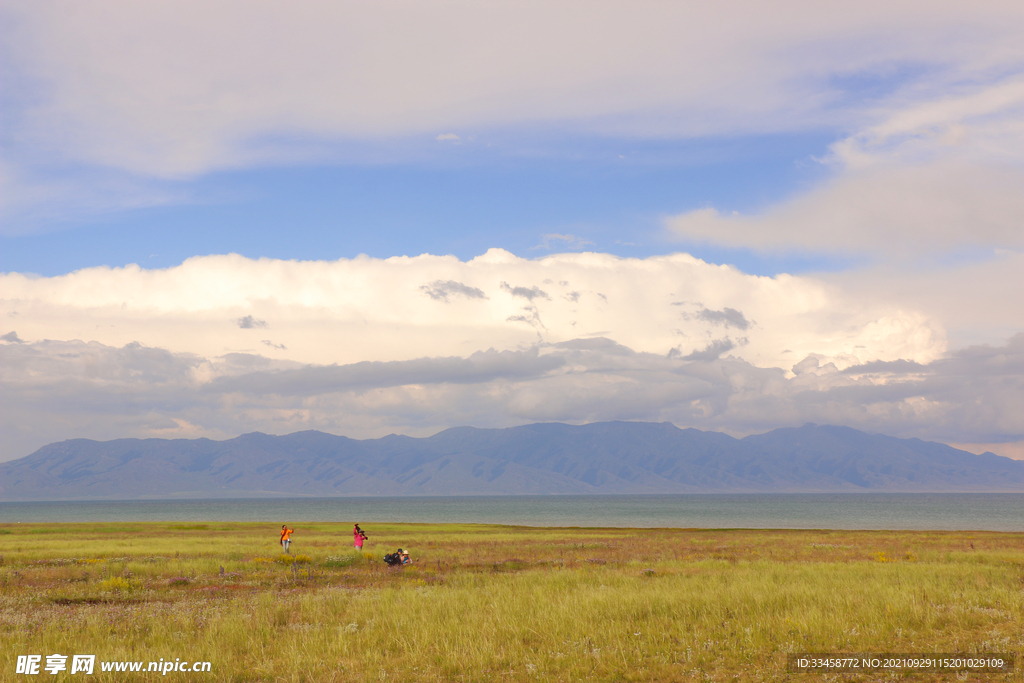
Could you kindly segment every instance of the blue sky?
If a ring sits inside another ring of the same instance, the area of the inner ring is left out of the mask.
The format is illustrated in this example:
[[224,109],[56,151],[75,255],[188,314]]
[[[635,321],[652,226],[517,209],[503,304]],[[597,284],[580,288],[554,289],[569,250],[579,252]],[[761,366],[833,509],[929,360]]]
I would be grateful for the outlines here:
[[506,426],[538,421],[657,420],[740,435],[812,421],[928,439],[1024,458],[1024,127],[1024,6],[994,1],[959,7],[910,0],[827,6],[805,2],[626,5],[614,2],[299,2],[286,7],[199,1],[56,3],[11,1],[0,4],[0,335],[2,459],[17,457],[58,438],[148,436],[225,438],[256,429],[274,434],[311,428],[357,437],[432,433],[453,425]]
[[[768,274],[833,268],[844,259],[792,250],[767,254],[667,236],[662,223],[663,217],[710,205],[746,213],[755,212],[811,185],[830,172],[814,159],[825,154],[838,132],[813,130],[797,134],[685,141],[579,140],[531,155],[475,149],[430,139],[438,149],[421,161],[302,165],[219,172],[192,179],[158,183],[178,200],[154,206],[46,217],[26,215],[12,222],[0,258],[0,270],[53,276],[92,266],[122,266],[133,262],[148,268],[168,268],[196,255],[234,252],[247,256],[307,260],[349,258],[362,254],[383,258],[396,255],[453,254],[466,261],[496,246],[528,258],[568,248],[639,257],[684,250],[710,262],[735,264],[746,272]],[[544,239],[544,235],[575,235],[577,241]]]

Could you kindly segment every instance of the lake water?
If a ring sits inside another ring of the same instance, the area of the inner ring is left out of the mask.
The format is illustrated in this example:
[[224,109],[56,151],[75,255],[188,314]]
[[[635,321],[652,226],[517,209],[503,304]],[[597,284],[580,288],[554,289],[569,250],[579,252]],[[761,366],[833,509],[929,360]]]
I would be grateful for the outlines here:
[[1024,494],[693,494],[683,495],[436,497],[377,498],[292,498],[41,502],[0,502],[0,523],[63,522],[189,521],[337,522],[399,522],[478,523],[536,526],[606,527],[889,529],[1024,531]]

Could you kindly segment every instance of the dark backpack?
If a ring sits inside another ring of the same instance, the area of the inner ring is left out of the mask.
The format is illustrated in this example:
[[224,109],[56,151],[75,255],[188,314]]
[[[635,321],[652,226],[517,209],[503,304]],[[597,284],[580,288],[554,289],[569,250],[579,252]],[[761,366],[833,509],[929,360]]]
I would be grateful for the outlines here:
[[385,554],[383,557],[383,561],[389,566],[395,566],[401,564],[401,556],[397,553]]

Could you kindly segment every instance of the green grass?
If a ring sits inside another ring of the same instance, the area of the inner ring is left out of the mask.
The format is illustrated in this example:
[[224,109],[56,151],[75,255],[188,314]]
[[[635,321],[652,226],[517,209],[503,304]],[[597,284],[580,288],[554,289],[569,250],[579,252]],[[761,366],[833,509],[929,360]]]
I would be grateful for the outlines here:
[[[100,660],[209,660],[212,674],[138,674],[134,680],[287,681],[771,681],[785,679],[786,652],[1010,652],[1022,657],[1024,596],[1024,535],[980,532],[886,532],[623,529],[542,529],[481,525],[365,524],[372,539],[362,554],[350,548],[350,524],[296,524],[290,556],[282,557],[275,524],[149,524],[122,525],[0,525],[0,681],[30,679],[14,673],[17,654],[92,653]],[[410,550],[416,565],[388,569],[379,559],[399,546]],[[1021,680],[1021,673],[956,678],[917,674],[910,680]],[[89,680],[132,680],[99,672]],[[881,675],[841,680],[885,680]],[[805,680],[830,680],[810,673]]]

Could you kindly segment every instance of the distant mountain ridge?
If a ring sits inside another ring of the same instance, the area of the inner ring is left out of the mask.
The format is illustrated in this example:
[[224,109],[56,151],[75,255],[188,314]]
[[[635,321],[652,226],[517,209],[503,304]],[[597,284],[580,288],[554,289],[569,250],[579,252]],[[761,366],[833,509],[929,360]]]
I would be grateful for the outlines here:
[[121,439],[105,442],[77,439],[51,444],[22,459],[0,464],[0,500],[110,499],[269,496],[609,494],[729,492],[909,492],[1024,491],[1024,463],[989,453],[976,455],[941,444],[866,433],[844,427],[808,425],[737,439],[720,433],[678,428],[668,423],[606,422],[577,426],[548,422],[504,429],[451,428],[425,439],[394,435],[363,441],[309,430],[278,437],[255,432],[224,441],[204,439]]

